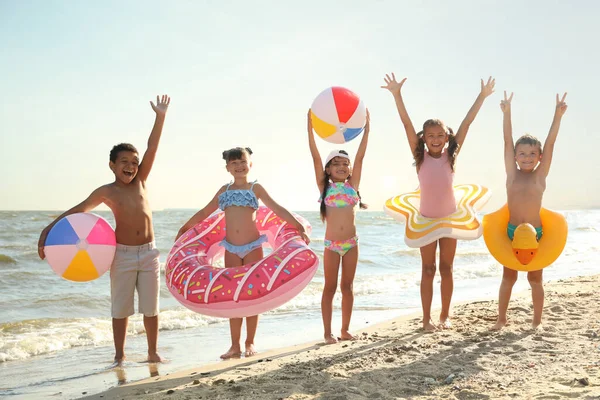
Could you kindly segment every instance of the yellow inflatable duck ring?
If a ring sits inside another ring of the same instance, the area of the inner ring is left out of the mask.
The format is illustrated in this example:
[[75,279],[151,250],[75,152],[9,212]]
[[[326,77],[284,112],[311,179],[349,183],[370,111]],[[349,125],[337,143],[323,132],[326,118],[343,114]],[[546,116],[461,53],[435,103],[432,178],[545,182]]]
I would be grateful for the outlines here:
[[536,271],[551,265],[560,255],[565,247],[568,229],[566,220],[562,214],[542,208],[540,214],[544,233],[538,243],[536,230],[531,224],[525,223],[518,225],[514,232],[514,236],[512,241],[508,238],[507,227],[510,215],[506,205],[498,211],[485,215],[483,219],[483,234],[486,245],[493,257],[500,263],[508,268],[519,271]]
[[428,218],[421,215],[419,211],[420,199],[420,190],[407,193],[388,199],[384,206],[384,211],[398,221],[406,223],[405,234],[405,243],[411,248],[420,248],[441,238],[446,237],[462,240],[476,240],[482,235],[483,229],[476,216],[476,210],[484,206],[491,196],[491,192],[485,187],[473,184],[462,184],[454,186],[454,192],[457,203],[457,209],[453,214],[442,218]]
[[528,265],[533,259],[536,256],[539,245],[537,238],[537,233],[535,229],[531,224],[525,223],[518,225],[514,232],[514,236],[511,245],[513,254],[518,261],[523,265]]

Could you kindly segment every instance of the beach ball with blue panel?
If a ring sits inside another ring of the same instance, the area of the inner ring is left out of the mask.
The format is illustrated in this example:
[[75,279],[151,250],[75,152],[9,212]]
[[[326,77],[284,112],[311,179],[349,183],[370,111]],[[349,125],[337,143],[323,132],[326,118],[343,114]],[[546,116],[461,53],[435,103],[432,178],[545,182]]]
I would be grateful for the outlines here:
[[338,144],[342,144],[350,141],[355,138],[363,131],[366,121],[366,108],[363,102],[356,93],[346,88],[337,86],[328,88],[319,94],[312,103],[310,116],[313,128],[319,137],[328,142]]
[[54,272],[63,278],[68,280],[82,282],[97,279],[110,269],[113,261],[116,249],[116,241],[115,232],[107,221],[98,215],[90,213],[76,213],[65,217],[58,221],[49,232],[45,242],[44,252],[47,260]]

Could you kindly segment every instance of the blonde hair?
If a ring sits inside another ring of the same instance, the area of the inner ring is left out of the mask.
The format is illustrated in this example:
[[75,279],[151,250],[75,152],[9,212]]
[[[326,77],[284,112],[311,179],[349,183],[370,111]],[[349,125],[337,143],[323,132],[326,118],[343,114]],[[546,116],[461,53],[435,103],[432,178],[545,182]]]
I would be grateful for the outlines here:
[[539,149],[541,155],[542,152],[542,145],[541,141],[537,138],[529,134],[525,134],[518,138],[515,144],[515,154],[517,146],[522,145],[528,145],[537,146]]

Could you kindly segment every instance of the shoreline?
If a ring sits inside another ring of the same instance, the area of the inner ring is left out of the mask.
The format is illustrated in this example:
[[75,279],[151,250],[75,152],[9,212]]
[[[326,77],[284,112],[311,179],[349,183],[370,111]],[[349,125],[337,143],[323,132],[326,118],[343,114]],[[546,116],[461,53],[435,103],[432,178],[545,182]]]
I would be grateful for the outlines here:
[[166,397],[177,400],[202,398],[219,399],[239,398],[258,399],[464,398],[468,399],[537,397],[552,398],[575,397],[600,399],[600,302],[598,298],[600,274],[552,281],[545,284],[546,298],[541,329],[530,329],[532,310],[529,290],[514,294],[509,307],[509,325],[499,332],[488,331],[496,318],[497,300],[468,301],[453,305],[453,329],[426,333],[421,330],[420,312],[402,316],[356,331],[359,340],[324,346],[321,340],[299,344],[264,352],[250,359],[229,360],[129,383],[83,399],[157,399]]

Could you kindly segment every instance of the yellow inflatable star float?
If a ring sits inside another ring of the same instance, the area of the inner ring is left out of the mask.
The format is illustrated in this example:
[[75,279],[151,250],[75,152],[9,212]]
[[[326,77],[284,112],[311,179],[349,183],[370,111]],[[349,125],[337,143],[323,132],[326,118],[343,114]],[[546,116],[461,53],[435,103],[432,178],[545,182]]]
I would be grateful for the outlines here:
[[453,214],[442,218],[426,218],[419,213],[420,197],[420,190],[404,194],[388,199],[384,206],[384,211],[398,221],[406,223],[405,234],[405,243],[411,248],[420,248],[441,238],[446,237],[462,240],[475,240],[483,234],[482,226],[476,216],[476,211],[485,205],[491,196],[491,192],[485,187],[473,184],[463,184],[454,186],[454,192],[457,203],[457,209]]

